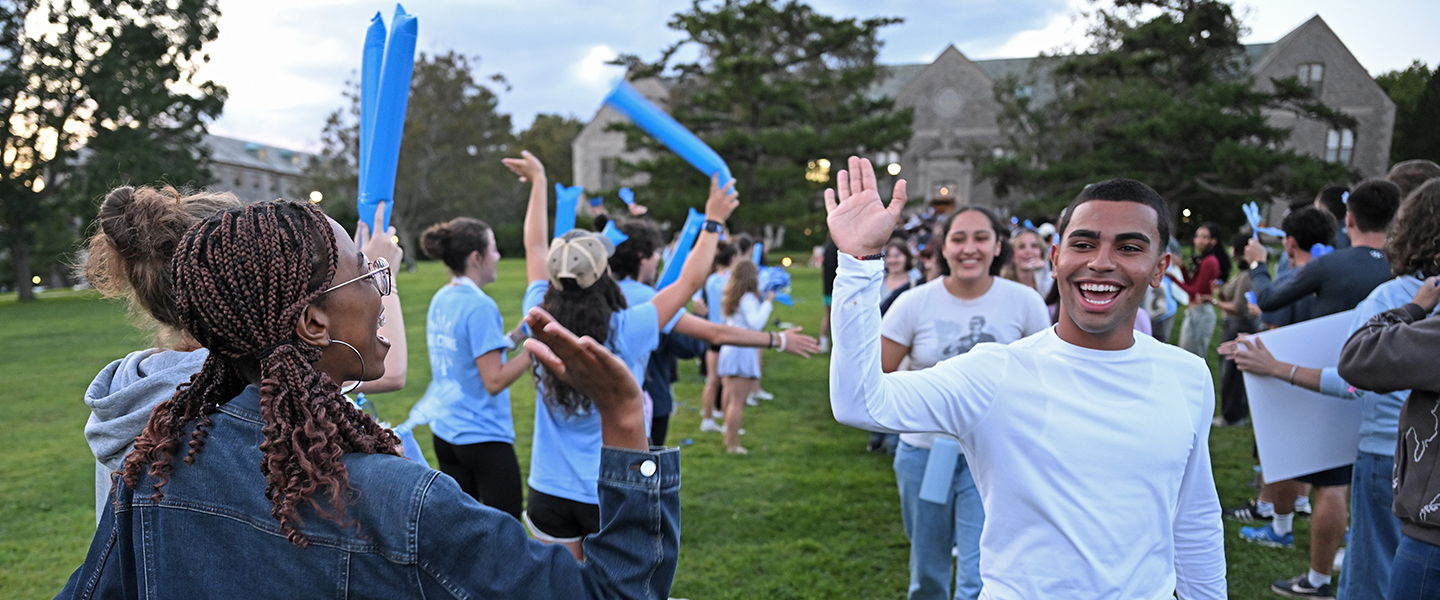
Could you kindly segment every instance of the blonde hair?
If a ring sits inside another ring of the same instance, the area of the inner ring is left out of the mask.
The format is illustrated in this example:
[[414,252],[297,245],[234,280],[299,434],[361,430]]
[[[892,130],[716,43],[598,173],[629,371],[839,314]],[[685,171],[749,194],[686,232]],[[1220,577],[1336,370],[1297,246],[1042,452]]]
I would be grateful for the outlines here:
[[123,186],[111,191],[102,202],[94,226],[96,233],[87,241],[85,261],[76,269],[106,298],[125,298],[132,322],[141,329],[155,329],[154,345],[158,347],[175,347],[187,337],[179,320],[172,293],[171,260],[180,241],[191,226],[223,210],[241,206],[242,202],[231,193],[202,192],[186,194],[170,186],[160,188],[145,186],[135,188]]
[[734,315],[738,310],[741,300],[745,294],[751,293],[758,295],[758,267],[752,262],[748,260],[736,260],[732,263],[730,275],[723,292],[721,305],[722,315],[728,317]]

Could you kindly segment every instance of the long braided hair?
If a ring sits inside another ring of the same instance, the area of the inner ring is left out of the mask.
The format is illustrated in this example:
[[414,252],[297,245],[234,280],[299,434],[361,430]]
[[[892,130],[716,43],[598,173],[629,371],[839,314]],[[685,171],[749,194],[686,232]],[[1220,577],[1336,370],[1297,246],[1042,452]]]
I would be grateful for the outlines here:
[[258,371],[263,441],[260,469],[267,481],[265,494],[272,504],[272,514],[291,543],[304,548],[308,542],[297,506],[308,500],[318,514],[348,528],[352,524],[345,515],[345,500],[351,490],[342,456],[348,452],[398,454],[399,438],[345,399],[335,381],[313,367],[322,350],[293,338],[296,321],[310,303],[324,304],[322,292],[335,276],[338,258],[330,225],[319,209],[302,202],[272,201],[224,211],[192,227],[178,246],[172,263],[175,303],[181,325],[211,352],[200,372],[180,387],[174,397],[157,405],[123,468],[124,483],[135,490],[146,467],[153,482],[153,499],[160,500],[186,429],[195,422],[183,461],[192,464],[203,445],[212,414],[249,384],[244,373]]

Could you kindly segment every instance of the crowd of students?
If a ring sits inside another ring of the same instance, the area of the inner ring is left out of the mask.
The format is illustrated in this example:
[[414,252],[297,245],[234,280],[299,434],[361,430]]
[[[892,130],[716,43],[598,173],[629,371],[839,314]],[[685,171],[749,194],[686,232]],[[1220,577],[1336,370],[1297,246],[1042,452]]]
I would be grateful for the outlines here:
[[[874,432],[871,450],[892,448],[902,520],[911,545],[909,598],[1225,598],[1224,530],[1208,452],[1209,428],[1248,422],[1240,371],[1363,403],[1362,441],[1354,465],[1264,485],[1257,499],[1224,515],[1265,524],[1240,530],[1244,541],[1292,547],[1295,514],[1313,513],[1309,571],[1271,586],[1291,597],[1335,597],[1335,552],[1350,533],[1337,594],[1343,598],[1438,598],[1440,526],[1430,524],[1440,493],[1432,454],[1439,383],[1424,360],[1440,346],[1431,315],[1440,299],[1440,166],[1421,160],[1401,164],[1385,179],[1327,188],[1283,217],[1282,267],[1272,279],[1267,249],[1251,234],[1227,239],[1213,222],[1198,226],[1189,263],[1181,266],[1165,201],[1141,182],[1117,178],[1087,186],[1053,224],[1016,228],[986,207],[961,207],[895,235],[906,200],[903,180],[884,203],[869,161],[852,157],[825,198],[832,241],[824,251],[826,316],[820,341],[796,330],[767,331],[774,293],[762,290],[747,238],[723,241],[724,223],[739,203],[729,182],[712,181],[704,225],[673,284],[655,288],[665,243],[641,211],[614,225],[620,236],[580,230],[549,236],[545,166],[525,153],[504,163],[530,186],[523,229],[526,275],[523,325],[509,329],[484,287],[495,281],[500,254],[490,226],[467,216],[429,227],[420,241],[426,255],[445,264],[451,280],[432,297],[425,325],[434,394],[447,408],[431,424],[438,472],[404,458],[401,441],[343,394],[392,391],[406,386],[404,324],[391,270],[404,256],[387,231],[374,236],[362,222],[353,238],[310,203],[277,200],[242,206],[232,195],[118,187],[103,202],[84,269],[97,290],[129,299],[134,316],[158,325],[155,345],[109,364],[85,393],[93,414],[84,429],[96,457],[97,537],[62,597],[291,595],[541,597],[667,597],[679,548],[679,454],[666,448],[677,360],[704,357],[701,431],[723,431],[727,452],[741,455],[745,407],[759,396],[763,347],[805,356],[831,345],[830,399],[837,421]],[[1338,369],[1282,363],[1252,333],[1353,309],[1352,332]],[[529,477],[522,487],[508,387],[529,373],[537,389]],[[1206,358],[1222,314],[1220,416]],[[246,574],[280,561],[287,566],[256,582]],[[1183,304],[1179,348],[1166,343]]]

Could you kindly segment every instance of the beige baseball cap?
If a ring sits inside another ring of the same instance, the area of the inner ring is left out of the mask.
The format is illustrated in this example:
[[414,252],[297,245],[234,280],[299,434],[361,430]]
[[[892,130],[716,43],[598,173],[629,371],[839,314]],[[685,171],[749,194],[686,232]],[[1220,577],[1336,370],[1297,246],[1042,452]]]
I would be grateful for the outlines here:
[[582,289],[589,288],[607,273],[608,259],[614,252],[615,248],[612,241],[600,234],[582,230],[572,230],[553,240],[548,253],[547,262],[549,278],[552,285],[558,285],[561,279],[573,279]]

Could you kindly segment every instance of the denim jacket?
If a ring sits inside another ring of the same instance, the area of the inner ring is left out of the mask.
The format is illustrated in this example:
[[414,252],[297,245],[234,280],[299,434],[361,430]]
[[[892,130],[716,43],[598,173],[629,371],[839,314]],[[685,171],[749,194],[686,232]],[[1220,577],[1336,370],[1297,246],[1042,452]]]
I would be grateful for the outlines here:
[[343,458],[353,490],[345,513],[357,526],[345,528],[321,516],[306,502],[299,511],[310,546],[299,549],[284,538],[264,493],[266,483],[260,471],[262,432],[258,390],[252,385],[214,414],[203,447],[189,466],[177,459],[161,500],[153,502],[149,477],[142,478],[138,493],[118,481],[85,560],[57,598],[432,598],[667,598],[678,559],[680,474],[678,450],[634,451],[607,447],[603,450],[599,483],[601,530],[584,541],[585,563],[577,562],[566,548],[529,540],[522,525],[505,513],[480,505],[447,476],[401,457],[347,453]]

